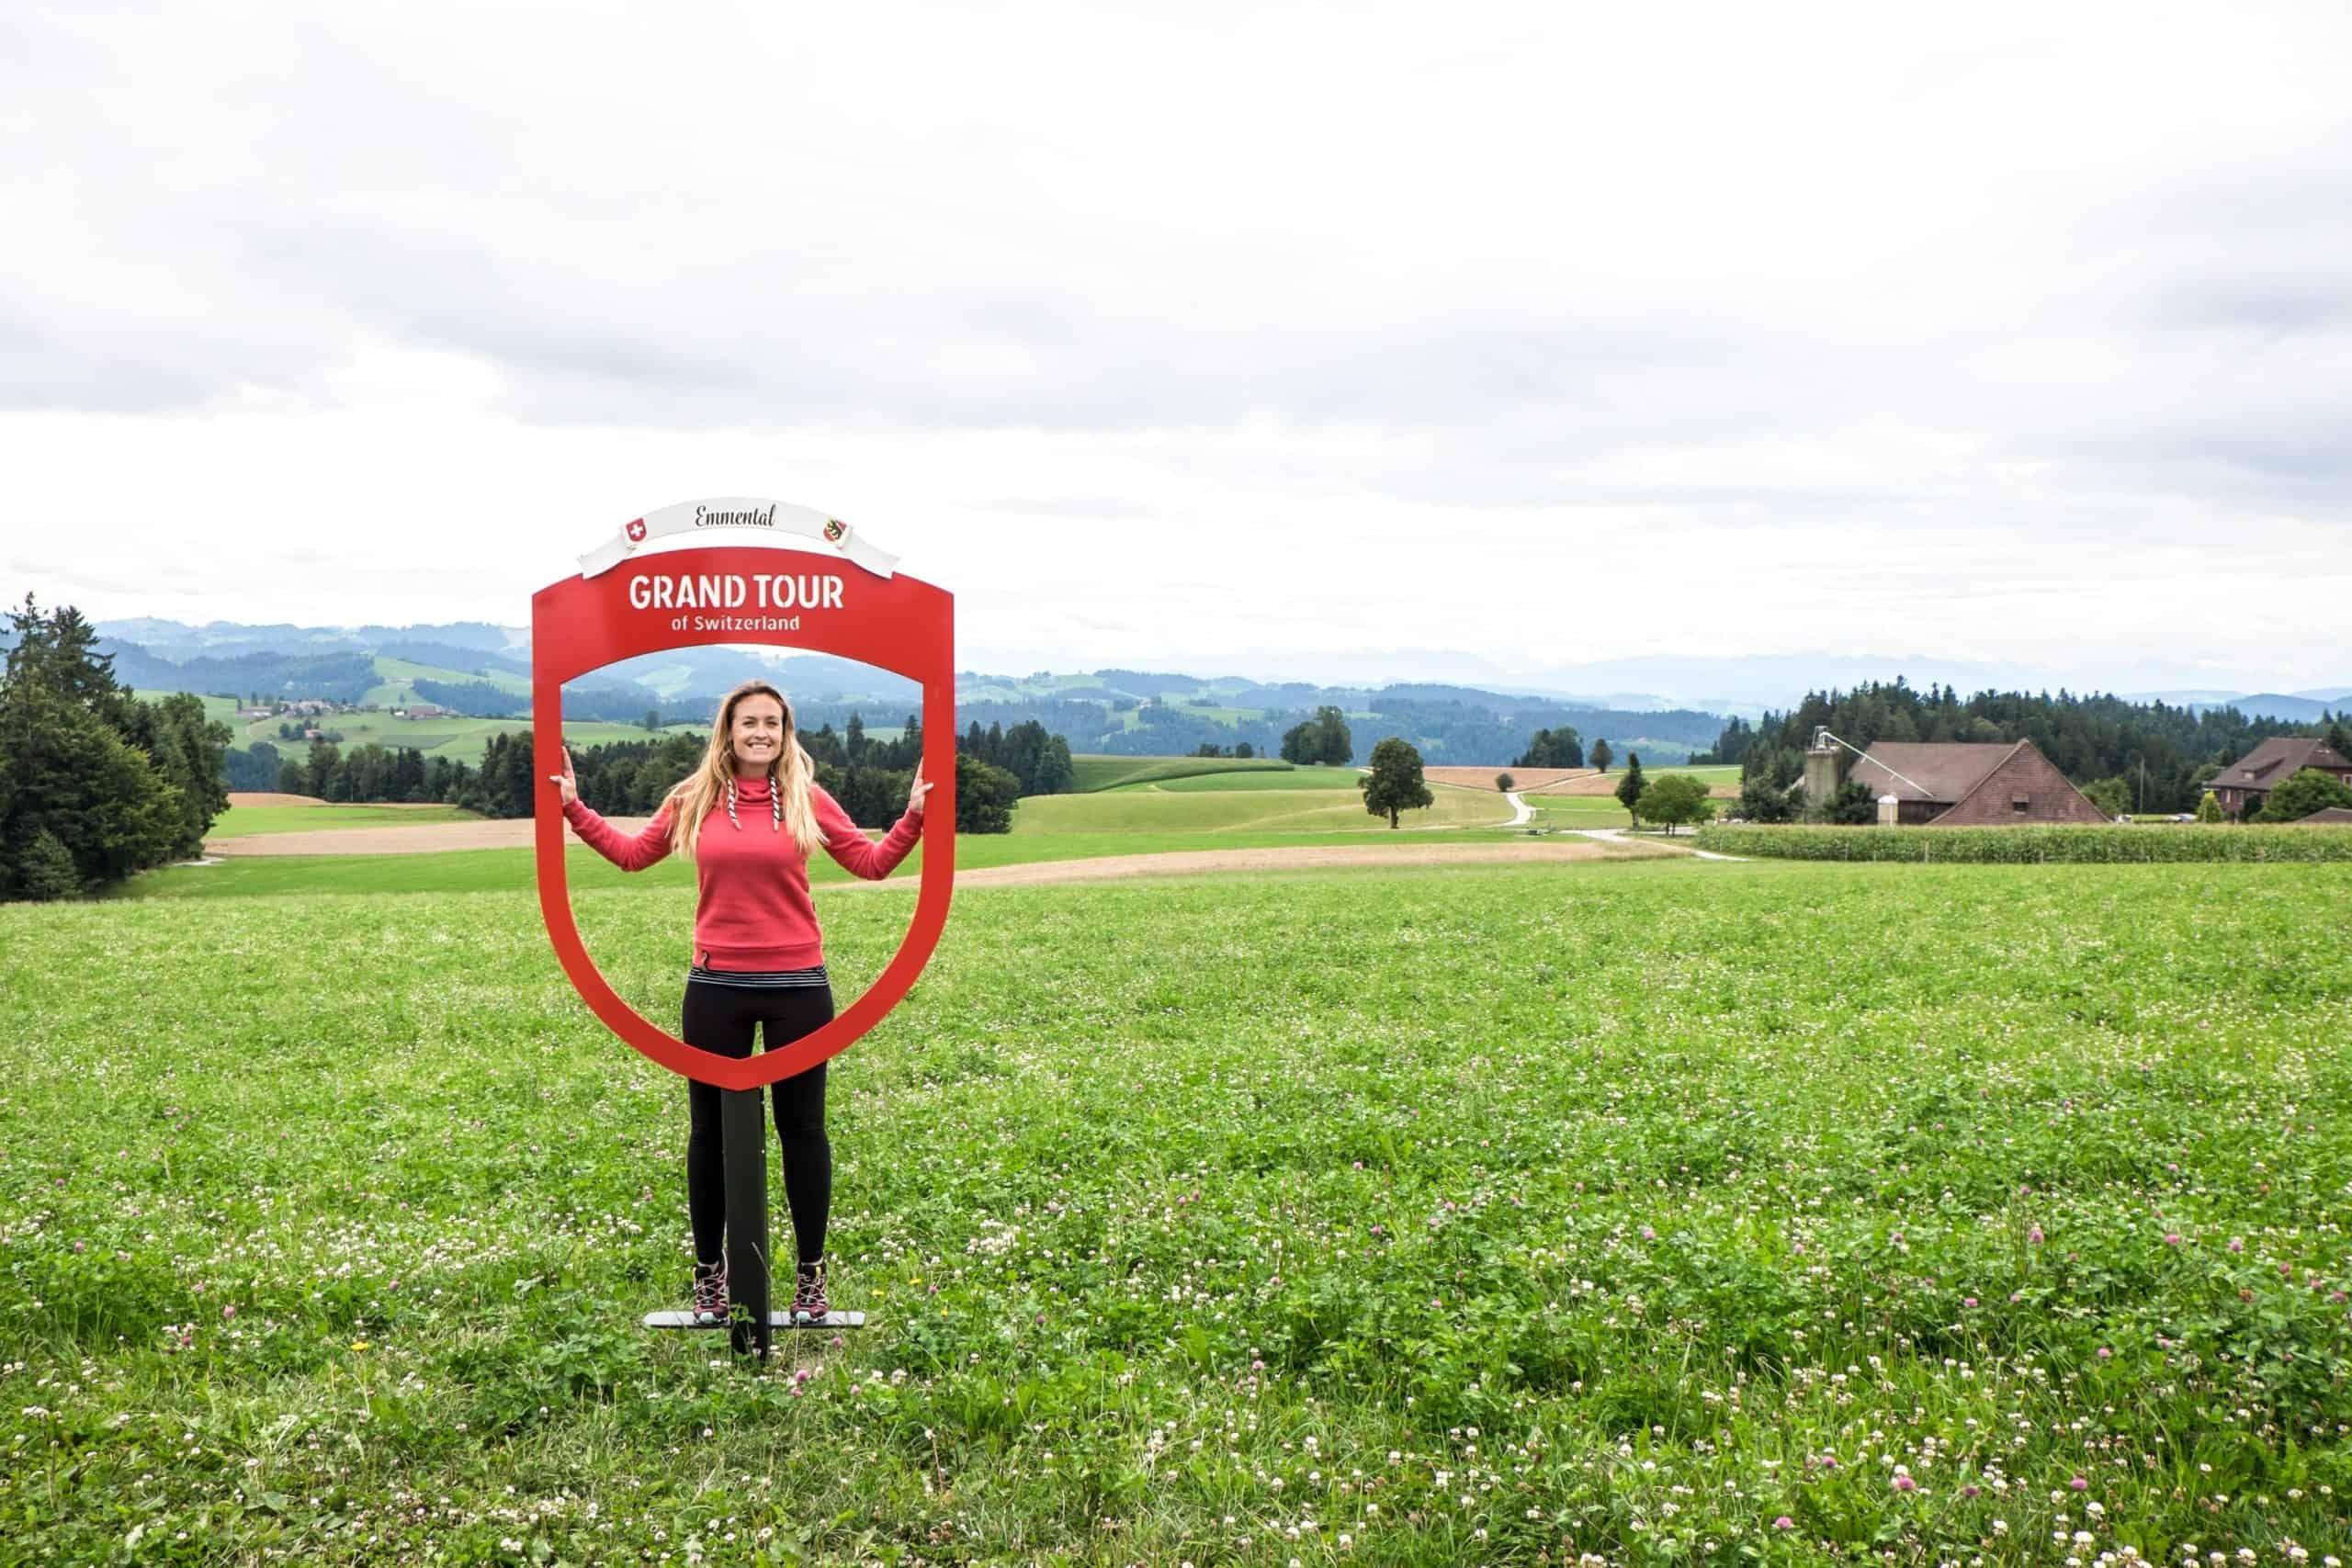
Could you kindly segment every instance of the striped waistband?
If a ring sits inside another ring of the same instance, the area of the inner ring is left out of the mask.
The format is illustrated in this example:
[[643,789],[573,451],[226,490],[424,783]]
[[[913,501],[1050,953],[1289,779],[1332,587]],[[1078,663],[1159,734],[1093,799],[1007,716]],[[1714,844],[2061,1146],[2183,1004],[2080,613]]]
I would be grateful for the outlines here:
[[762,972],[713,970],[697,964],[690,967],[688,980],[747,988],[795,988],[830,986],[829,976],[824,964],[794,970]]

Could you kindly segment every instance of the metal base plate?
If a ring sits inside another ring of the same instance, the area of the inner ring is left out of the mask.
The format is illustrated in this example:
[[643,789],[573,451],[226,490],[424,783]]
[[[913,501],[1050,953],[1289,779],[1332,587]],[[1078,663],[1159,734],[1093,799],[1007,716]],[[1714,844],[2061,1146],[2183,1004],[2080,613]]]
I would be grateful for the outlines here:
[[[769,1315],[771,1330],[796,1330],[799,1331],[864,1327],[866,1314],[861,1311],[833,1311],[825,1319],[804,1323],[795,1323],[787,1313],[771,1311]],[[688,1310],[649,1312],[642,1320],[644,1328],[668,1330],[715,1331],[727,1329],[730,1325],[725,1320],[705,1323],[696,1321]]]

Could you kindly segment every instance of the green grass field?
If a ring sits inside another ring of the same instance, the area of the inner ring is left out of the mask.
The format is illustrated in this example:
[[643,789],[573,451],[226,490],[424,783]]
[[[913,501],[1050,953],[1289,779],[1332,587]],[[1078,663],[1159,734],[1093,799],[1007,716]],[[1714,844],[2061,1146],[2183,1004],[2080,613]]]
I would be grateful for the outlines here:
[[1263,790],[1355,790],[1363,774],[1351,767],[1301,766],[1237,773],[1222,772],[1111,786],[1114,793],[1220,793]]
[[[683,1088],[603,1034],[554,965],[527,890],[427,897],[255,897],[187,913],[159,901],[0,908],[0,1560],[32,1562],[2078,1562],[2342,1555],[2352,1485],[2346,1194],[2352,1174],[2351,867],[2332,866],[1932,867],[1675,862],[972,891],[908,1003],[831,1068],[836,1298],[872,1314],[864,1333],[787,1343],[766,1377],[634,1323],[684,1293]],[[647,882],[580,890],[582,926],[621,992],[657,1021],[673,1017],[687,888]],[[846,996],[885,962],[908,906],[888,896],[828,902],[828,955]]]
[[531,686],[530,677],[493,668],[482,673],[471,673],[434,667],[378,654],[373,658],[380,682],[368,693],[366,700],[392,706],[421,699],[413,683],[419,678],[447,683],[484,682],[528,701]]
[[1125,784],[1171,780],[1201,775],[1233,775],[1289,771],[1294,765],[1276,759],[1221,759],[1143,757],[1083,754],[1073,757],[1076,791],[1089,794]]
[[[1013,835],[1110,832],[1118,833],[1226,832],[1252,829],[1360,833],[1390,833],[1386,818],[1370,816],[1351,782],[1340,788],[1167,791],[1124,789],[1108,793],[1025,797],[1014,814]],[[1510,819],[1509,805],[1488,792],[1434,789],[1432,807],[1402,814],[1401,830],[1495,825]]]
[[[198,694],[208,718],[227,723],[236,728],[236,714],[240,705],[236,698],[216,695]],[[176,694],[160,689],[134,689],[131,694],[136,699],[148,702],[157,702]]]
[[476,813],[441,806],[340,805],[327,804],[311,806],[235,807],[220,814],[206,836],[211,840],[259,834],[361,827],[423,826],[435,823],[480,820]]
[[1533,826],[1577,829],[1596,827],[1627,827],[1632,820],[1624,807],[1611,796],[1521,795],[1535,815]]

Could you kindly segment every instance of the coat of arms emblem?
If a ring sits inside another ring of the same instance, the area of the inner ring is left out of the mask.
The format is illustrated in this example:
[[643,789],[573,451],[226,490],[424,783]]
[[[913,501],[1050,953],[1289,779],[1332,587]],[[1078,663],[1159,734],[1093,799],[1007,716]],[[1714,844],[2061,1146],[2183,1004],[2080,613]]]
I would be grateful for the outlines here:
[[625,532],[631,542],[642,542],[647,533],[645,522],[641,519],[630,521],[626,526]]
[[837,519],[828,518],[823,525],[823,532],[828,542],[838,544],[848,531],[847,525]]

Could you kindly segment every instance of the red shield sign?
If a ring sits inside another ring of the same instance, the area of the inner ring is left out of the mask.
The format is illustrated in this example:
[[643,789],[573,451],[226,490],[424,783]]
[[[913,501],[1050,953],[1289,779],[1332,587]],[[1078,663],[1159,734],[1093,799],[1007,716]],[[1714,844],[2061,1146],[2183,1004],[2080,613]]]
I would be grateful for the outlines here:
[[633,541],[643,541],[647,532],[646,523],[641,519],[631,520],[625,525],[628,537]]
[[536,773],[539,780],[562,771],[561,689],[563,682],[616,660],[671,649],[721,643],[758,643],[829,653],[871,664],[918,682],[922,689],[923,773],[933,784],[925,807],[920,891],[909,934],[873,987],[821,1029],[782,1048],[740,1060],[690,1046],[641,1016],[613,990],[584,949],[573,919],[566,875],[565,824],[555,791],[539,788],[535,823],[537,878],[543,919],[564,970],[594,1012],[623,1040],[656,1062],[698,1081],[738,1090],[770,1084],[831,1057],[872,1028],[902,998],[933,953],[948,912],[954,872],[955,745],[952,594],[903,574],[881,575],[839,557],[763,547],[709,547],[642,555],[597,575],[568,577],[538,592],[533,598],[533,705]]

